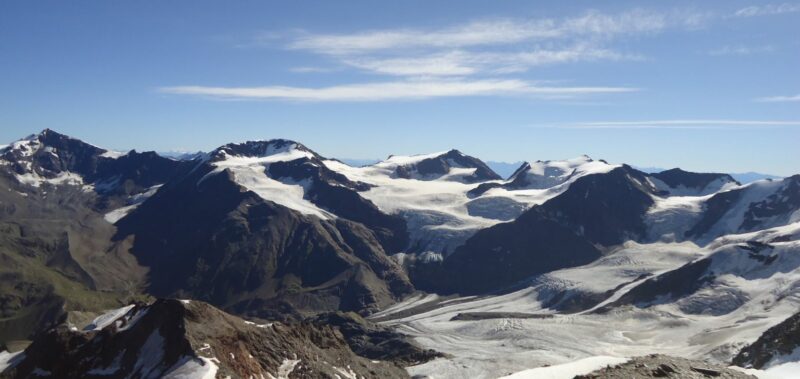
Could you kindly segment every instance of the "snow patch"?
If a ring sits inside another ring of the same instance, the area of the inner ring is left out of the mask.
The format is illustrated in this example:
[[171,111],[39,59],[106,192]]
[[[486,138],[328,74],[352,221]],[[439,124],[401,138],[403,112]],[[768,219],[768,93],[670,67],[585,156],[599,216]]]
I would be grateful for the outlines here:
[[284,359],[282,363],[279,367],[277,372],[277,376],[272,379],[287,379],[291,373],[300,362],[301,360],[297,359],[297,360]]
[[214,379],[219,368],[214,362],[214,360],[206,357],[193,357],[183,356],[164,376],[164,378],[171,379]]
[[95,331],[100,330],[111,324],[116,320],[128,313],[128,312],[136,306],[132,304],[127,306],[109,311],[97,317],[88,325],[82,330],[86,331]]
[[58,173],[54,178],[47,178],[39,175],[34,171],[23,174],[15,174],[16,179],[22,184],[38,188],[44,184],[59,185],[63,184],[78,185],[83,185],[83,179],[80,175],[66,171]]
[[104,219],[109,223],[114,224],[126,216],[144,202],[155,194],[159,190],[162,185],[156,185],[149,188],[144,192],[131,196],[128,201],[129,205],[110,211],[104,215]]
[[124,156],[128,154],[128,152],[123,152],[110,150],[106,150],[99,156],[101,157],[113,159],[117,159]]
[[121,362],[124,355],[124,351],[115,357],[113,361],[107,367],[99,368],[95,368],[87,372],[87,374],[92,375],[96,375],[105,376],[112,375],[117,372],[121,369]]
[[132,371],[134,376],[145,377],[157,377],[161,375],[159,367],[162,363],[164,355],[164,340],[157,329],[147,339],[139,351],[137,360]]
[[229,155],[223,149],[218,155],[223,158],[212,163],[216,168],[199,181],[198,186],[208,177],[227,170],[233,173],[234,179],[238,184],[255,193],[266,200],[274,202],[297,211],[303,214],[316,216],[322,219],[328,219],[337,218],[333,214],[320,208],[305,198],[305,193],[311,184],[307,181],[296,182],[290,179],[277,180],[266,175],[270,163],[290,161],[306,158],[312,158],[313,154],[307,151],[298,149],[296,145],[292,145],[288,148],[276,149],[271,144],[263,156],[245,156]]
[[503,377],[499,379],[571,379],[578,375],[584,375],[607,366],[618,365],[627,362],[628,358],[622,358],[606,356],[596,356],[578,360],[573,362],[566,363],[552,366],[535,368],[523,371],[507,376]]
[[16,353],[11,353],[7,351],[0,351],[0,374],[7,369],[14,367],[25,358],[24,351],[14,352]]
[[342,375],[340,378],[340,376],[335,374],[338,378],[351,379],[362,379],[362,378],[358,376],[356,372],[353,371],[349,365],[345,368],[342,368],[334,366],[333,365],[333,369]]

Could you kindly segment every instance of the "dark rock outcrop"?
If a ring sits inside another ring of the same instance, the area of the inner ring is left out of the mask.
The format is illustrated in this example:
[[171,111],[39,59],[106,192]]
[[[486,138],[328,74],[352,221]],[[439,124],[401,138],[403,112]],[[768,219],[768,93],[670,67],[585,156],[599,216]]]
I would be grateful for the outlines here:
[[718,378],[723,379],[756,379],[756,377],[748,374],[718,365],[700,361],[662,355],[647,355],[649,356],[636,357],[622,364],[606,367],[584,375],[577,375],[574,379],[606,379],[653,378],[698,379]]
[[769,362],[774,359],[783,356],[792,354],[800,345],[800,313],[797,313],[765,331],[756,341],[741,350],[732,360],[732,364],[742,367],[761,369]]
[[[679,168],[675,168],[648,175],[654,178],[658,179],[671,188],[681,188],[693,190],[693,194],[700,195],[704,195],[718,191],[722,185],[729,183],[739,185],[740,183],[735,180],[731,175],[720,173],[699,173],[684,171]],[[717,186],[709,186],[713,183],[720,184]],[[666,190],[668,195],[670,190]]]
[[409,338],[388,327],[381,326],[368,321],[353,313],[334,312],[322,314],[308,320],[313,324],[333,326],[339,330],[350,347],[356,354],[374,360],[393,362],[399,366],[407,366],[421,364],[444,355],[433,350],[421,348]]

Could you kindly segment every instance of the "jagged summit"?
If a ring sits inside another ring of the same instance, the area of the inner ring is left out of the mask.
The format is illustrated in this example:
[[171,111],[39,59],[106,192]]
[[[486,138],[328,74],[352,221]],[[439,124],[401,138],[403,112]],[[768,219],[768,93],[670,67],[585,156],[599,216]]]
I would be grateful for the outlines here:
[[101,193],[115,192],[127,195],[142,193],[154,186],[162,184],[175,173],[180,163],[160,156],[153,152],[138,152],[134,150],[124,153],[101,148],[76,138],[49,129],[45,129],[37,134],[33,134],[14,142],[0,152],[0,163],[6,174],[26,189],[65,185],[78,186]]

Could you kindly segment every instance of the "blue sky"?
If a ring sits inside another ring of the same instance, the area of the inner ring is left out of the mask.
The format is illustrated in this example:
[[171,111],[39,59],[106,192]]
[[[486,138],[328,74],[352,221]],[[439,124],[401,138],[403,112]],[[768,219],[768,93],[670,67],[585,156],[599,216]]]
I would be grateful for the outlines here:
[[413,154],[456,148],[485,160],[508,161],[569,158],[580,154],[643,166],[678,167],[700,171],[758,171],[781,175],[800,173],[800,2],[738,1],[567,1],[427,1],[392,2],[364,1],[247,1],[227,2],[185,1],[5,1],[0,4],[0,141],[10,141],[48,127],[108,148],[148,150],[208,150],[227,142],[281,137],[299,140],[327,157],[382,158],[390,154]]

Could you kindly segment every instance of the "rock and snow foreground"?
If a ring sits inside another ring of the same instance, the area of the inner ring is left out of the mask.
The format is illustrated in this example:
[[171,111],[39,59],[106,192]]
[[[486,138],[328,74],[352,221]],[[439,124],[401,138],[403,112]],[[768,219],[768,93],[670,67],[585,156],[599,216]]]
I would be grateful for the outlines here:
[[186,378],[209,379],[219,377],[242,378],[401,378],[406,376],[405,372],[393,363],[370,360],[354,354],[341,334],[330,326],[308,323],[279,323],[257,324],[225,313],[205,303],[197,301],[158,300],[149,305],[138,304],[112,311],[98,317],[86,327],[63,324],[42,334],[23,352],[0,355],[0,377],[11,378],[45,377],[66,378]]
[[[10,269],[0,268],[13,289],[2,311],[12,316],[0,322],[0,336],[21,337],[15,324],[36,332],[64,311],[90,306],[74,304],[74,285],[89,293],[119,293],[137,286],[156,296],[201,298],[229,312],[267,319],[302,318],[329,311],[355,311],[416,339],[424,347],[446,355],[409,350],[399,362],[413,375],[435,378],[553,377],[651,375],[663,364],[662,377],[714,376],[733,362],[757,377],[789,377],[800,360],[799,336],[777,342],[767,329],[794,336],[798,331],[788,319],[800,310],[800,175],[739,185],[730,175],[693,173],[675,169],[652,174],[585,156],[563,161],[530,161],[504,180],[481,161],[455,150],[415,156],[394,156],[372,165],[355,167],[321,156],[296,141],[276,140],[229,144],[187,160],[174,160],[147,153],[114,153],[48,130],[0,149],[0,210],[0,253]],[[0,354],[0,364],[12,378],[60,372],[98,376],[133,376],[302,377],[389,377],[406,373],[391,366],[376,376],[372,360],[355,356],[404,349],[380,339],[353,338],[346,330],[371,330],[375,337],[387,332],[348,321],[344,332],[349,348],[323,330],[280,324],[262,329],[195,301],[162,303],[118,309],[77,330],[53,328],[22,354]],[[169,307],[181,315],[172,326],[159,327],[171,317],[145,322],[158,307]],[[85,357],[41,366],[41,357],[63,348],[63,357]],[[47,301],[48,308],[18,306]],[[646,357],[650,353],[694,359]],[[22,273],[44,271],[33,280]],[[291,336],[272,334],[277,326]],[[320,322],[343,322],[329,316]],[[275,342],[267,346],[251,339]]]

